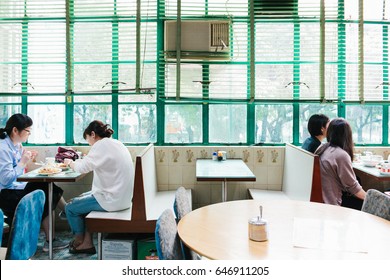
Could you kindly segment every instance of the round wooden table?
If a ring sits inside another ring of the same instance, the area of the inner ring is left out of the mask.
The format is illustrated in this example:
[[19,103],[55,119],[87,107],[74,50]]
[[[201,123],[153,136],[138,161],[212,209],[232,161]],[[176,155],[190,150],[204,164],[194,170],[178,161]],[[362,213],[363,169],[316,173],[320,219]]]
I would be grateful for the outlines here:
[[[179,222],[178,229],[179,236],[188,247],[199,254],[208,258],[225,260],[232,259],[248,260],[253,259],[307,259],[390,259],[390,221],[378,217],[364,212],[342,207],[318,203],[286,200],[280,201],[270,201],[242,200],[215,204],[200,208],[189,213]],[[259,215],[259,205],[263,205],[263,217],[268,223],[268,241],[258,242],[253,241],[248,238],[248,219]]]

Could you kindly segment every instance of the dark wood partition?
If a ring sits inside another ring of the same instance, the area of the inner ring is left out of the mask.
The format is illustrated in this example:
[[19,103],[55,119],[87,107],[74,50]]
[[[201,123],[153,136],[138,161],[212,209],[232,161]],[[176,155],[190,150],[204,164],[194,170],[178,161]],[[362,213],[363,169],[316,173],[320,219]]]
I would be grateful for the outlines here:
[[128,198],[132,200],[131,215],[131,219],[120,219],[106,218],[103,211],[101,217],[97,218],[95,217],[91,218],[87,216],[86,219],[86,225],[89,232],[110,233],[154,233],[156,224],[156,220],[146,220],[145,194],[144,189],[144,184],[142,168],[142,158],[148,153],[154,153],[154,145],[150,143],[136,158],[134,180],[134,187],[133,198]]

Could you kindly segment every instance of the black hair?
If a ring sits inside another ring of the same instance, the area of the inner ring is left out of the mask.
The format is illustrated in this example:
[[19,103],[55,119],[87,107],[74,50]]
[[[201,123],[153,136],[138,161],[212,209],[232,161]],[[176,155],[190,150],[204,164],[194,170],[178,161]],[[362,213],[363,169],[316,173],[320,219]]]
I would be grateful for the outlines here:
[[314,114],[309,118],[308,125],[308,130],[311,136],[313,137],[317,136],[322,135],[322,133],[321,129],[326,127],[326,125],[329,121],[329,117],[323,114]]
[[89,135],[93,132],[97,135],[102,138],[109,138],[114,132],[114,130],[110,128],[110,125],[104,123],[98,120],[93,120],[84,131],[83,136],[84,139],[86,139],[86,136]]
[[11,135],[13,128],[16,127],[19,132],[33,125],[33,123],[32,119],[28,116],[27,115],[18,113],[13,115],[7,120],[5,128],[0,128],[0,139],[5,139],[7,135]]
[[341,148],[347,152],[351,158],[352,161],[353,159],[353,151],[354,145],[352,135],[352,131],[351,127],[347,121],[345,119],[341,118],[334,118],[329,124],[327,132],[327,141],[329,142],[330,146],[337,146]]

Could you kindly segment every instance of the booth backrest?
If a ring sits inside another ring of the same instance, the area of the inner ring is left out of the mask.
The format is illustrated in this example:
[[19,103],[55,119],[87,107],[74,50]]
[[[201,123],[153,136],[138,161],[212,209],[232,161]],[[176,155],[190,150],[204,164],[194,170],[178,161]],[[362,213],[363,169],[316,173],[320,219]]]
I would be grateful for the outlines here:
[[132,213],[132,220],[147,221],[156,221],[163,211],[168,208],[173,207],[175,191],[158,191],[157,178],[157,170],[155,158],[154,144],[149,144],[136,158],[135,180],[134,185],[134,189]]
[[319,158],[318,156],[301,148],[287,143],[285,149],[284,169],[282,190],[290,199],[295,200],[318,202],[323,202],[322,197],[322,193]]
[[136,156],[134,184],[134,190],[132,204],[132,220],[145,221],[147,220],[146,209],[146,203],[147,197],[153,196],[152,192],[157,192],[157,182],[156,169],[154,159],[154,144],[149,144],[140,154]]

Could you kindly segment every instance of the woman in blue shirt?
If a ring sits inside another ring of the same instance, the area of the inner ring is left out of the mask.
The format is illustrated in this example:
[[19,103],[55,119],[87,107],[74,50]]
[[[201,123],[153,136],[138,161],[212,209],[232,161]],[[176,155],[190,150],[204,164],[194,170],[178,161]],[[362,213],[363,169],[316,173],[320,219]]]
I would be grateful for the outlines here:
[[[0,128],[0,207],[4,213],[8,217],[6,221],[11,225],[16,207],[23,196],[35,190],[40,189],[45,192],[46,197],[48,197],[48,183],[36,183],[16,182],[17,177],[23,174],[27,163],[38,154],[34,151],[28,151],[23,148],[22,143],[27,141],[32,131],[32,126],[33,122],[31,118],[23,114],[14,114],[7,120],[5,128]],[[60,209],[65,207],[65,202],[62,196],[63,190],[54,184],[53,193],[53,210],[59,202]],[[42,218],[42,224],[47,240],[49,235],[48,199],[45,199],[45,206]],[[55,239],[53,242],[53,249],[65,248],[67,243]],[[48,240],[44,245],[43,250],[48,252]]]

